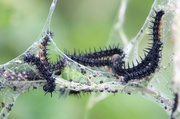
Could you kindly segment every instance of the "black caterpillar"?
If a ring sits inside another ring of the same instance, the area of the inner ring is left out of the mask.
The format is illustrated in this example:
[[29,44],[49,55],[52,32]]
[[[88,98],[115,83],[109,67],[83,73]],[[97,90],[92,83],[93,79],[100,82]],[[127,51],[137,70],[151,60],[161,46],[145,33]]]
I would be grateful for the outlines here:
[[124,77],[124,81],[127,82],[130,80],[135,79],[141,79],[147,77],[145,76],[150,76],[151,74],[155,72],[155,71],[158,66],[159,61],[161,57],[160,53],[162,44],[163,44],[160,40],[161,35],[160,32],[161,23],[161,19],[164,14],[164,12],[165,11],[161,10],[158,12],[155,11],[156,15],[152,18],[154,18],[154,21],[150,21],[154,24],[153,25],[151,28],[153,32],[152,34],[153,36],[152,41],[153,39],[152,47],[146,49],[145,52],[147,52],[147,55],[145,55],[145,58],[141,60],[141,63],[137,62],[137,64],[135,67],[134,64],[132,68],[130,68],[129,65],[127,69],[124,65],[124,67],[119,67],[121,66],[117,65],[114,68],[115,73],[119,75]]
[[46,93],[49,92],[52,94],[52,93],[55,89],[56,85],[55,82],[55,78],[52,76],[53,72],[52,72],[48,63],[45,63],[39,59],[40,58],[35,57],[35,55],[28,52],[27,52],[25,56],[24,57],[24,61],[28,63],[32,63],[32,64],[36,65],[37,68],[39,72],[41,77],[47,81],[47,85],[46,83],[43,87],[43,89]]
[[[109,45],[109,48],[105,48],[105,50],[102,50],[100,47],[100,51],[96,51],[84,54],[79,53],[79,54],[78,56],[75,50],[74,53],[75,54],[70,54],[66,53],[66,57],[67,56],[73,60],[83,65],[88,66],[94,67],[94,66],[98,67],[105,66],[113,67],[115,61],[117,61],[117,60],[123,64],[125,62],[121,60],[124,58],[123,50],[119,48],[117,47],[119,46],[116,46],[112,48]],[[118,57],[113,57],[114,55],[118,55]]]
[[57,69],[58,67],[62,69],[63,64],[60,64],[60,60],[56,65],[51,65],[53,64],[49,63],[47,56],[48,55],[47,52],[47,46],[49,41],[50,43],[50,37],[52,37],[52,33],[51,32],[47,32],[47,36],[46,34],[42,41],[39,47],[40,49],[38,57],[35,57],[35,55],[29,52],[27,52],[24,56],[24,62],[31,63],[35,65],[36,65],[37,68],[39,72],[41,77],[47,81],[47,83],[43,86],[43,90],[47,93],[51,93],[52,96],[52,93],[55,89],[56,85],[55,82],[55,78],[53,77],[53,73],[54,69]]
[[59,61],[58,59],[56,63],[51,63],[51,67],[52,71],[56,72],[53,74],[58,75],[62,74],[61,73],[61,72],[66,65],[66,59],[64,58],[58,58],[60,59]]
[[[79,56],[80,56],[84,58],[99,59],[107,57],[110,57],[114,55],[114,54],[118,54],[120,56],[124,55],[123,54],[123,50],[119,48],[118,49],[118,44],[116,47],[115,45],[112,49],[110,45],[108,49],[106,46],[105,50],[102,50],[100,47],[100,51],[96,51],[96,49],[94,49],[94,52],[86,53],[85,54],[79,53],[79,55],[77,55],[76,51],[75,50],[73,55],[75,56]],[[67,55],[68,55],[68,53],[64,53]]]

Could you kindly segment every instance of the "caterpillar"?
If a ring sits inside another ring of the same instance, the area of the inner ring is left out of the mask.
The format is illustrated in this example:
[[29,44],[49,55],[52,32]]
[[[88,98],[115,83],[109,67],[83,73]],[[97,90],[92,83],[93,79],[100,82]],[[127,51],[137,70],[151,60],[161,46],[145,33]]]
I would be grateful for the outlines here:
[[51,63],[51,70],[56,72],[53,74],[57,75],[60,75],[62,70],[63,70],[63,69],[67,64],[67,63],[65,58],[59,58],[56,63]]
[[[94,52],[87,53],[83,54],[79,53],[79,56],[86,58],[99,59],[103,57],[103,58],[108,57],[110,57],[116,54],[120,55],[119,56],[123,55],[123,50],[119,48],[118,49],[118,44],[117,46],[113,46],[113,47],[112,49],[110,45],[109,48],[105,47],[105,50],[102,50],[101,47],[99,51],[96,51],[96,49],[94,49]],[[73,55],[76,56],[77,53],[76,52],[75,50]]]
[[56,87],[55,78],[53,76],[52,64],[47,60],[49,60],[47,56],[48,55],[47,52],[47,48],[46,48],[48,44],[49,41],[50,43],[50,37],[52,37],[52,33],[48,31],[47,32],[47,33],[43,39],[40,45],[39,46],[40,49],[38,57],[35,57],[35,55],[29,52],[27,52],[24,56],[24,62],[29,63],[36,65],[36,69],[37,68],[39,72],[41,77],[45,79],[48,82],[43,86],[43,90],[47,93],[51,93],[51,97],[52,96],[52,92],[54,91]]
[[91,66],[92,67],[97,66],[95,67],[106,66],[107,65],[108,66],[112,64],[113,63],[111,59],[110,58],[104,59],[99,59],[87,58],[82,56],[68,55],[67,54],[68,57],[77,62],[86,66]]
[[[73,60],[77,62],[86,66],[90,66],[92,67],[96,66],[97,67],[106,66],[113,67],[114,63],[113,62],[117,60],[121,61],[121,63],[125,63],[121,60],[124,58],[123,50],[119,48],[117,47],[119,46],[114,46],[112,49],[109,45],[109,48],[105,48],[105,50],[102,50],[100,47],[100,51],[97,52],[95,49],[95,51],[91,53],[90,51],[90,53],[82,54],[77,55],[76,51],[74,51],[74,54],[70,54],[66,53],[67,56]],[[114,55],[118,55],[118,57],[113,57]]]
[[50,42],[50,37],[53,37],[53,33],[49,31],[47,31],[45,36],[39,46],[40,49],[38,55],[39,59],[46,65],[50,64],[49,63],[49,58],[46,56],[48,55],[47,52],[48,48],[47,50],[48,43]]
[[130,68],[129,65],[128,65],[127,69],[124,65],[124,67],[117,65],[114,67],[114,71],[116,75],[117,74],[121,76],[123,76],[123,80],[126,82],[133,79],[141,79],[147,77],[145,76],[149,76],[153,73],[154,73],[158,66],[160,58],[161,58],[160,52],[161,50],[161,46],[164,44],[161,41],[161,33],[160,35],[161,30],[161,26],[162,22],[161,23],[162,16],[166,13],[162,10],[159,11],[155,11],[155,14],[157,14],[153,17],[154,21],[150,21],[153,23],[153,26],[149,28],[153,29],[152,30],[152,41],[153,39],[152,47],[148,48],[146,48],[145,52],[147,52],[147,54],[143,60],[141,57],[141,62],[140,64],[137,60],[137,64],[135,67],[133,62],[133,67]]
[[34,56],[36,55],[29,53],[31,52],[27,52],[24,56],[24,61],[28,63],[32,63],[32,64],[36,65],[37,68],[39,72],[41,77],[45,79],[47,82],[48,83],[43,86],[43,90],[47,93],[47,92],[51,93],[52,96],[52,93],[55,89],[56,85],[55,83],[55,79],[52,75],[53,73],[50,68],[51,68],[48,63],[43,63],[45,62],[41,61],[41,59],[37,57]]

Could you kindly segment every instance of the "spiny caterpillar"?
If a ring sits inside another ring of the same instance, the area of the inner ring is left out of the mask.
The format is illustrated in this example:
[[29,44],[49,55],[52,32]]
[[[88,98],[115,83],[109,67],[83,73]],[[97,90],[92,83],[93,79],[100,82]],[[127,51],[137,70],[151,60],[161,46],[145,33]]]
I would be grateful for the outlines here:
[[38,70],[41,77],[47,81],[47,83],[43,86],[43,90],[47,93],[51,93],[52,96],[52,93],[55,89],[56,88],[55,77],[53,77],[53,72],[54,70],[52,69],[56,68],[57,70],[57,66],[60,67],[62,66],[58,65],[61,63],[57,63],[56,67],[50,63],[49,63],[48,59],[49,60],[47,56],[47,46],[49,41],[50,43],[50,37],[52,37],[52,33],[47,31],[47,33],[43,39],[40,45],[39,46],[40,50],[38,54],[40,54],[37,57],[33,54],[29,52],[27,52],[24,56],[24,62],[30,63],[36,65],[36,67]]
[[114,69],[115,73],[121,76],[123,76],[123,80],[126,82],[128,82],[130,80],[137,79],[141,79],[151,75],[153,73],[154,73],[159,64],[159,60],[161,57],[160,53],[162,44],[163,44],[160,39],[161,37],[160,30],[161,32],[161,24],[162,24],[161,20],[163,15],[164,15],[164,11],[162,10],[161,10],[158,12],[155,11],[156,15],[152,18],[154,18],[154,21],[151,21],[153,24],[152,28],[151,26],[152,32],[152,38],[153,42],[151,47],[150,48],[146,48],[145,52],[147,52],[144,59],[141,58],[141,62],[140,64],[137,60],[137,64],[135,67],[133,62],[133,67],[129,68],[131,67],[126,68],[124,65],[124,67],[120,67],[117,65],[115,65]]
[[[74,53],[75,54],[70,54],[66,52],[65,54],[70,58],[75,61],[83,65],[93,67],[97,67],[106,66],[113,67],[114,63],[116,60],[120,60],[123,62],[120,63],[124,63],[122,60],[124,57],[123,50],[119,48],[117,47],[119,46],[114,46],[112,49],[109,45],[109,48],[105,48],[105,50],[102,50],[100,47],[100,51],[96,51],[96,50],[93,52],[83,54],[79,53],[78,56],[75,50]],[[118,55],[118,57],[115,57],[115,55]]]

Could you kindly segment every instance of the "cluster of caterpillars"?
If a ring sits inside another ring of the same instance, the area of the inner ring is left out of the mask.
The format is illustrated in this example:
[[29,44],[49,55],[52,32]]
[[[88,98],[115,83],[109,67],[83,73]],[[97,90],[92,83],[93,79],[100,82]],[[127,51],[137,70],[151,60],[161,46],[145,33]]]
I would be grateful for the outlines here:
[[43,86],[43,90],[47,93],[51,93],[52,96],[52,93],[55,89],[56,88],[55,77],[53,77],[53,74],[56,69],[62,69],[65,65],[65,60],[61,60],[59,61],[55,64],[50,63],[48,58],[47,55],[48,55],[47,52],[48,49],[47,48],[49,41],[50,43],[50,38],[52,37],[52,33],[48,31],[47,32],[45,36],[39,46],[40,50],[39,51],[38,56],[34,56],[36,55],[29,52],[27,52],[24,56],[24,62],[34,64],[32,65],[36,65],[37,70],[38,68],[38,73],[39,73],[41,78],[45,79],[48,82]]
[[[138,62],[137,60],[137,65],[135,66],[133,62],[132,64],[134,65],[131,67],[126,67],[124,62],[123,59],[124,57],[123,50],[118,48],[119,47],[110,48],[105,50],[101,50],[97,52],[82,54],[77,55],[75,51],[74,54],[68,54],[66,55],[75,61],[86,66],[94,66],[99,67],[106,66],[110,67],[113,71],[114,74],[120,76],[125,83],[126,81],[126,83],[131,80],[137,79],[141,79],[151,75],[153,73],[154,73],[157,68],[161,57],[160,53],[162,44],[163,44],[161,41],[161,24],[162,24],[161,20],[163,15],[164,15],[164,11],[162,10],[161,10],[157,12],[155,11],[156,14],[153,18],[155,19],[151,22],[153,23],[152,27],[150,27],[152,30],[152,38],[153,42],[151,47],[145,49],[146,54],[143,60],[141,57],[141,62]],[[119,57],[112,57],[115,55],[119,55]]]
[[[128,66],[125,66],[125,61],[124,63],[123,59],[125,56],[123,50],[121,49],[117,46],[106,48],[105,50],[101,50],[88,53],[82,53],[78,54],[74,51],[73,55],[65,51],[66,56],[80,64],[91,67],[104,67],[104,66],[108,67],[112,69],[112,74],[122,78],[121,82],[122,81],[126,83],[132,80],[139,80],[151,75],[153,73],[154,73],[157,68],[159,64],[159,61],[161,57],[160,53],[162,49],[161,34],[162,17],[164,14],[164,10],[157,11],[155,11],[155,15],[153,17],[152,24],[153,25],[149,28],[152,29],[152,41],[153,41],[150,47],[145,50],[146,54],[144,58],[143,59],[142,57],[140,62],[137,61],[137,65],[133,65],[131,68],[128,64]],[[43,86],[43,90],[47,93],[51,93],[54,92],[56,87],[55,78],[53,75],[54,72],[58,70],[60,75],[63,69],[66,65],[67,61],[66,57],[61,58],[55,63],[51,63],[49,60],[47,50],[48,43],[50,43],[50,40],[52,36],[52,33],[48,30],[45,36],[41,42],[39,46],[39,50],[38,55],[34,55],[36,54],[30,52],[26,52],[24,56],[24,62],[35,66],[38,71],[38,75],[35,75],[32,71],[28,71],[18,74],[22,77],[26,77],[27,80],[33,80],[38,78],[42,80],[46,80],[46,84]],[[7,73],[10,72],[4,69],[1,72],[3,73],[4,77],[9,79],[13,76],[15,76],[12,74],[17,74],[17,72],[15,72]],[[33,79],[34,75],[35,76],[37,77]]]

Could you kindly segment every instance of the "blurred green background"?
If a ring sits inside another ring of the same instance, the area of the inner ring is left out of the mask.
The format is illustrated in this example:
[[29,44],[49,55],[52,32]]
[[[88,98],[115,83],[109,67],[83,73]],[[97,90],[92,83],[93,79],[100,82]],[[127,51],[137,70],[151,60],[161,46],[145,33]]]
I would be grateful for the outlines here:
[[[61,50],[68,49],[71,51],[75,48],[81,50],[105,45],[115,22],[121,1],[119,0],[59,0],[52,19],[51,28],[54,34],[54,40]],[[37,38],[41,31],[46,20],[51,0],[33,0],[29,1],[19,0],[14,1],[10,0],[0,0],[0,63],[3,64],[23,53]],[[69,97],[65,98],[59,98],[59,95],[54,93],[52,98],[50,95],[44,95],[44,90],[40,89],[38,90],[33,90],[21,95],[16,102],[10,115],[9,119],[83,119],[86,111],[86,106],[90,95],[81,96],[81,98]],[[167,115],[163,109],[154,103],[139,96],[131,96],[119,93],[113,96],[113,94],[104,100],[96,104],[92,109],[88,111],[88,119],[168,119]],[[128,3],[124,27],[125,31],[129,39],[133,38],[137,33],[143,24],[148,14],[153,1],[154,0],[143,1],[145,0],[129,0]]]

